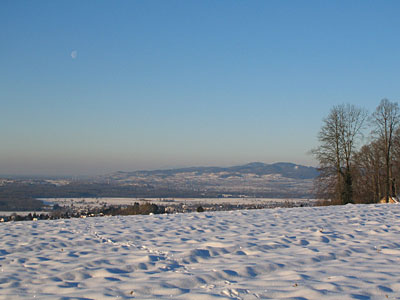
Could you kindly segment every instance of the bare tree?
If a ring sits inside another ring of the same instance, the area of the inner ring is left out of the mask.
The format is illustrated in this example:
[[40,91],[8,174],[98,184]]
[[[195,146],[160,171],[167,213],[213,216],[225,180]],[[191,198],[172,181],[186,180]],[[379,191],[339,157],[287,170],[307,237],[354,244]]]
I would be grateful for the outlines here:
[[374,127],[373,134],[375,134],[383,144],[383,148],[385,161],[385,196],[386,202],[389,202],[389,196],[394,196],[393,183],[391,172],[391,164],[392,148],[394,140],[394,134],[399,127],[400,123],[400,110],[398,104],[394,102],[391,102],[387,99],[382,99],[372,116],[372,123]]
[[318,138],[320,144],[317,148],[312,150],[312,154],[316,157],[319,162],[319,167],[320,175],[316,183],[319,196],[330,198],[336,200],[340,199],[341,187],[341,176],[340,172],[342,163],[342,150],[340,144],[340,136],[342,120],[339,107],[335,106],[331,110],[328,116],[323,119],[323,124],[319,133]]
[[384,189],[383,182],[384,184],[384,165],[383,152],[380,141],[378,140],[365,145],[355,154],[353,159],[354,163],[354,179],[353,183],[355,192],[355,203],[377,203],[382,197],[382,192]]
[[400,175],[400,126],[399,126],[394,135],[392,150],[391,164],[392,174],[393,179],[392,182],[392,189],[393,195],[397,195],[397,191],[399,191]]
[[353,105],[346,104],[334,106],[327,117],[323,121],[323,125],[319,133],[318,138],[320,146],[310,152],[319,160],[319,168],[321,172],[321,176],[317,179],[317,184],[324,183],[327,196],[334,199],[338,202],[344,204],[353,202],[352,180],[351,169],[352,158],[358,141],[361,136],[363,126],[365,122],[367,115],[366,111]]

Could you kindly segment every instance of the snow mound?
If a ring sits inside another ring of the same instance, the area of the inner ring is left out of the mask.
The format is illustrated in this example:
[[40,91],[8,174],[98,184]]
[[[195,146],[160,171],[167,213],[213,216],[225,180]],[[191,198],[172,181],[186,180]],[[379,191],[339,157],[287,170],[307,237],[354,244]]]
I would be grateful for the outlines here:
[[112,217],[30,222],[13,222],[0,224],[0,299],[202,299],[391,299],[400,297],[400,205],[379,204],[308,208],[280,209],[145,216]]

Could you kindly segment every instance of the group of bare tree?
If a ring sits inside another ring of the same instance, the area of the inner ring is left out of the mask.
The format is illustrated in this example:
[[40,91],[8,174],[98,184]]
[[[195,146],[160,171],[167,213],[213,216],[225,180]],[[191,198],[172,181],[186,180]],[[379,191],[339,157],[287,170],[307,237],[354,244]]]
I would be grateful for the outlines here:
[[[384,198],[387,203],[391,197],[395,197],[399,189],[397,184],[400,183],[400,110],[397,103],[383,98],[373,114],[369,116],[365,109],[348,104],[339,105],[332,108],[329,114],[324,120],[318,138],[320,145],[311,151],[318,161],[320,173],[315,184],[317,196],[328,200],[333,204],[362,203],[375,203]],[[366,139],[368,142],[359,149],[361,141]],[[370,128],[370,135],[365,137],[364,132]]]

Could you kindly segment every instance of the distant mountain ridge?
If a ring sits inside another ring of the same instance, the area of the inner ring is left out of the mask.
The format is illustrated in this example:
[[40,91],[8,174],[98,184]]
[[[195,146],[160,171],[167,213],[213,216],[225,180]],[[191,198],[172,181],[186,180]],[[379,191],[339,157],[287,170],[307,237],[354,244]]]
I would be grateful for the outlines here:
[[227,176],[238,176],[246,174],[254,174],[259,176],[273,174],[278,174],[283,177],[297,179],[313,179],[319,174],[316,168],[285,162],[280,162],[271,164],[267,164],[260,162],[253,162],[243,165],[228,167],[192,167],[172,169],[147,171],[145,170],[129,172],[124,172],[120,171],[113,174],[111,176],[123,177],[128,176],[171,176],[181,173],[195,173],[199,175],[215,173],[227,173]]

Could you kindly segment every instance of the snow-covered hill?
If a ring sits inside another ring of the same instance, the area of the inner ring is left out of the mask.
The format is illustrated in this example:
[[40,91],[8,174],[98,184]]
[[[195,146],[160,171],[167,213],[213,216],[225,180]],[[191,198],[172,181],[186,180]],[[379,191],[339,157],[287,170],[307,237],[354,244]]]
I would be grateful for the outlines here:
[[0,223],[0,299],[275,299],[400,299],[400,205],[380,205],[355,205],[324,207],[162,215],[96,218],[30,222]]
[[112,177],[123,179],[132,176],[175,176],[182,173],[194,173],[198,175],[211,174],[224,174],[227,176],[241,176],[247,174],[251,174],[260,176],[273,174],[288,178],[299,179],[314,179],[318,174],[317,168],[309,167],[292,163],[282,162],[270,164],[266,164],[261,162],[254,162],[243,165],[228,167],[193,167],[173,169],[146,171],[123,172],[119,172],[109,175]]
[[232,194],[236,196],[242,195],[259,197],[282,198],[288,197],[297,198],[305,198],[313,196],[313,179],[319,174],[316,168],[299,165],[291,163],[282,163],[266,164],[258,162],[244,165],[229,167],[195,167],[176,169],[146,171],[124,172],[118,172],[103,176],[99,176],[96,180],[100,182],[113,183],[126,186],[132,186],[150,191],[156,191],[155,196],[163,195],[164,198],[169,191],[174,191],[182,197],[215,197],[221,194]]

